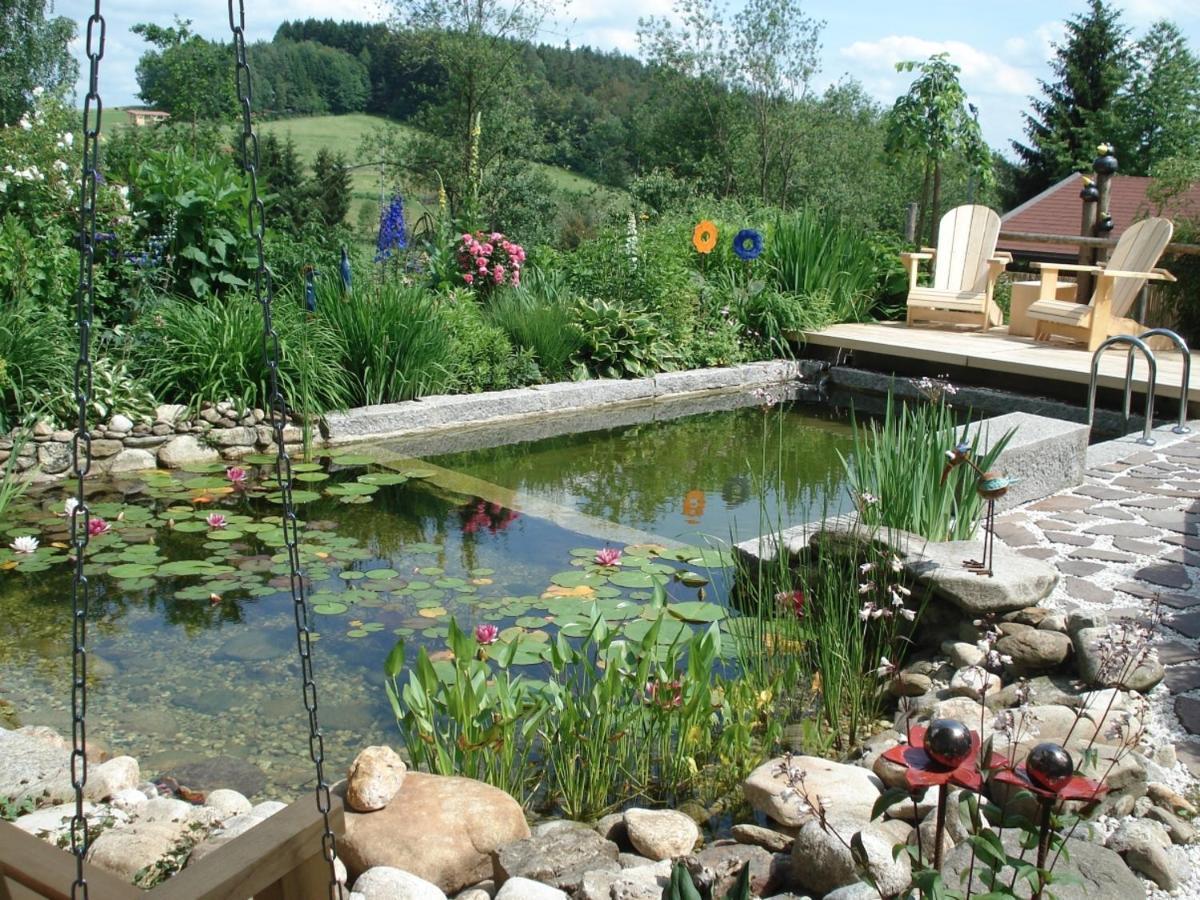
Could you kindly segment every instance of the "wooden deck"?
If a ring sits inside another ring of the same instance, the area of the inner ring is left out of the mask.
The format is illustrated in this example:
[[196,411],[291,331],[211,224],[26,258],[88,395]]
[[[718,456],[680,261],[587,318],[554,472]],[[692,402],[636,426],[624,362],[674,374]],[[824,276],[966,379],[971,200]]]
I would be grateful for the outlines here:
[[[1072,385],[1078,385],[1078,403],[1085,406],[1092,354],[1068,344],[1038,343],[1029,338],[1008,336],[1006,326],[982,332],[923,326],[910,327],[901,322],[849,323],[803,334],[803,341],[811,347],[824,347],[895,358],[897,362],[923,361],[936,365],[926,375],[937,376],[937,365],[978,373],[982,380],[998,381],[996,376],[1017,376],[1059,388],[1058,393],[1075,394]],[[1156,396],[1179,399],[1183,364],[1179,351],[1155,350],[1158,369]],[[1127,351],[1113,347],[1101,359],[1099,387],[1122,390],[1126,373]],[[1193,351],[1190,378],[1189,405],[1195,411],[1200,401],[1200,357]],[[1147,386],[1147,367],[1141,355],[1137,354],[1133,381],[1135,393],[1144,393]]]

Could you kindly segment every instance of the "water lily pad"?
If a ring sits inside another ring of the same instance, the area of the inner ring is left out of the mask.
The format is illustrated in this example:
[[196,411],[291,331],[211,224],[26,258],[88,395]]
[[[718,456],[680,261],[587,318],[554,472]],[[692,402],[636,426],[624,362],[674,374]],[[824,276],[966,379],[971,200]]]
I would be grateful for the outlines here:
[[225,528],[223,529],[213,529],[207,536],[208,540],[215,541],[233,541],[244,537],[243,532],[232,528]]
[[312,607],[312,612],[323,615],[334,615],[343,613],[347,611],[349,607],[344,603],[333,601],[319,603],[314,603]]
[[151,577],[157,573],[158,567],[154,565],[149,565],[133,563],[128,563],[114,566],[107,570],[107,574],[113,578],[122,579],[138,579]]
[[399,577],[399,573],[393,569],[389,568],[366,570],[365,575],[366,579],[382,581]]
[[726,617],[727,613],[725,608],[717,604],[700,601],[687,601],[667,605],[667,611],[673,616],[686,622],[706,623],[718,621]]
[[440,618],[448,615],[448,611],[443,606],[436,606],[422,609],[421,608],[417,614],[425,618]]
[[378,491],[378,486],[370,484],[364,484],[356,482],[344,482],[330,485],[324,490],[327,496],[343,497],[344,496],[349,497],[368,496]]
[[354,629],[346,632],[346,637],[354,639],[368,637],[369,632],[363,629]]
[[681,571],[676,573],[676,578],[684,585],[690,587],[701,587],[710,583],[708,578],[695,572],[689,571]]
[[[301,504],[315,501],[320,499],[320,494],[316,492],[307,490],[292,490],[292,497],[293,503]],[[280,504],[284,503],[281,491],[267,494],[267,499],[273,503]]]
[[705,549],[698,555],[685,561],[691,564],[702,566],[706,568],[722,568],[731,567],[735,564],[733,556],[728,550],[720,549]]
[[467,584],[466,580],[456,577],[443,577],[435,580],[434,585],[439,588],[448,589],[461,587]]
[[620,571],[609,578],[612,584],[620,587],[631,588],[650,588],[656,584],[664,584],[666,579],[660,575],[640,570]]
[[405,475],[397,473],[377,472],[379,473],[369,473],[358,476],[357,481],[367,484],[382,486],[388,486],[406,483],[410,479]]
[[445,571],[444,568],[437,566],[423,566],[418,569],[419,574],[431,577],[434,577],[444,575]]
[[206,531],[210,528],[205,521],[199,520],[193,520],[189,521],[177,521],[172,527],[173,530],[185,533],[197,533]]
[[410,553],[431,553],[438,552],[441,548],[437,545],[426,542],[416,542],[404,544],[404,550]]
[[[658,645],[666,646],[678,642],[686,641],[690,636],[691,630],[683,621],[666,617],[662,622],[656,641]],[[626,638],[633,641],[642,641],[655,624],[655,620],[640,618],[623,627],[623,633]]]
[[295,481],[307,483],[318,483],[328,480],[329,474],[322,471],[304,471],[296,472],[293,477]]
[[551,583],[563,587],[569,588],[583,586],[594,588],[599,587],[609,580],[607,576],[596,572],[574,571],[566,571],[557,573],[550,578]]

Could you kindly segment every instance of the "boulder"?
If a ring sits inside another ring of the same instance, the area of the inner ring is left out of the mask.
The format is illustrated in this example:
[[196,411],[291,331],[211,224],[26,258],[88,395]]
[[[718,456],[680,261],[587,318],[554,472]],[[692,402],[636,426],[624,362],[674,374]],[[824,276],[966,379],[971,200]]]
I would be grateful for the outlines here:
[[617,897],[623,900],[661,900],[665,886],[669,884],[672,864],[668,859],[660,862],[624,869],[617,872],[590,872],[585,874],[580,889],[576,895],[577,900],[612,900]]
[[909,553],[902,561],[905,569],[919,584],[930,587],[935,594],[951,602],[974,618],[992,613],[1004,613],[1035,605],[1051,593],[1060,578],[1056,569],[1047,562],[1026,556],[997,541],[994,546],[993,577],[981,577],[963,566],[963,560],[980,557],[981,545],[978,541],[926,542],[919,552]]
[[138,871],[152,865],[172,852],[188,833],[189,825],[184,821],[156,820],[146,821],[140,819],[130,824],[104,831],[93,841],[88,852],[89,861],[121,876],[127,880],[132,880]]
[[882,896],[897,896],[906,891],[912,881],[911,860],[906,852],[893,854],[894,847],[907,841],[908,834],[898,841],[895,831],[874,823],[854,834],[850,841],[853,854],[870,875],[873,882]]
[[348,773],[346,785],[346,803],[355,812],[369,812],[384,808],[401,788],[407,769],[402,759],[389,746],[368,746],[355,757]]
[[751,893],[758,896],[767,896],[782,888],[790,879],[792,864],[790,854],[772,853],[760,847],[722,840],[707,847],[684,861],[697,887],[715,898],[728,896],[743,868],[749,866]]
[[761,847],[773,853],[786,852],[790,849],[795,838],[772,829],[752,824],[737,824],[732,826],[731,833],[733,838],[740,843]]
[[[1072,838],[1067,841],[1067,851],[1058,860],[1054,871],[1073,875],[1080,883],[1056,882],[1053,891],[1058,900],[1146,900],[1146,890],[1142,882],[1125,864],[1117,853],[1094,841]],[[972,847],[968,844],[958,844],[944,861],[942,871],[944,883],[959,889],[966,889],[966,873],[972,861]],[[1021,834],[1018,829],[1005,829],[1001,840],[1008,856],[1020,858],[1022,851],[1020,844]],[[1026,900],[1032,895],[1029,883],[1022,879],[1016,879],[1016,897]],[[986,888],[980,876],[980,867],[977,863],[970,889],[982,895]],[[1006,866],[999,874],[1005,885],[1014,880],[1014,872]]]
[[505,883],[497,894],[495,900],[569,900],[568,894],[563,891],[531,879],[516,876]]
[[1180,885],[1182,872],[1177,870],[1169,852],[1172,842],[1166,828],[1158,822],[1145,819],[1128,819],[1120,823],[1117,829],[1105,842],[1105,846],[1120,853],[1129,867],[1151,879],[1164,891],[1175,891]]
[[628,837],[636,851],[646,857],[655,861],[675,858],[689,854],[702,837],[699,828],[691,818],[683,813],[671,810],[628,809],[624,816]]
[[224,820],[240,815],[251,814],[252,806],[246,797],[237,791],[224,788],[220,788],[209,793],[205,801],[205,806],[215,810]]
[[178,468],[188,463],[197,462],[214,462],[220,459],[220,453],[216,449],[202,444],[194,435],[186,434],[174,437],[159,448],[157,455],[158,462],[167,468]]
[[40,804],[65,802],[73,798],[74,794],[70,781],[69,764],[69,752],[61,738],[53,734],[54,739],[0,728],[0,797],[5,797],[18,804],[28,799]]
[[584,824],[564,821],[553,823],[555,827],[541,830],[529,837],[503,846],[492,854],[494,878],[499,884],[515,878],[532,879],[572,893],[579,890],[586,872],[620,872],[617,845],[601,836],[592,828]]
[[[407,774],[398,792],[386,808],[366,814],[345,810],[345,834],[339,841],[339,853],[354,878],[373,866],[392,866],[422,877],[450,895],[492,876],[492,851],[530,835],[521,805],[506,793],[476,780],[413,772]],[[334,792],[345,799],[345,782],[335,786]]]
[[140,767],[137,760],[129,756],[118,756],[90,769],[85,787],[85,796],[92,800],[106,800],[125,790],[134,789],[141,781]]
[[1113,625],[1106,627],[1081,628],[1073,633],[1073,644],[1077,661],[1076,665],[1081,678],[1089,684],[1099,687],[1117,687],[1146,694],[1163,679],[1165,672],[1156,650],[1152,649],[1132,672],[1122,670],[1122,660],[1129,654],[1118,650],[1116,663],[1105,668],[1106,648],[1112,644],[1116,629],[1124,626]]
[[369,869],[357,878],[351,890],[362,895],[365,900],[446,900],[446,894],[436,886],[408,872],[393,867],[377,866]]
[[848,842],[853,833],[853,825],[846,827],[833,823],[841,838],[823,829],[821,824],[813,819],[802,827],[796,837],[791,856],[793,881],[801,887],[818,895],[823,895],[841,886],[858,881],[856,869],[850,850],[842,841]]
[[157,468],[157,460],[154,454],[145,449],[135,448],[128,448],[120,451],[109,464],[108,471],[109,475],[115,475]]
[[975,701],[980,701],[986,696],[999,691],[1002,683],[1000,677],[980,666],[972,666],[957,670],[951,680],[949,686],[950,693],[954,696],[965,697]]
[[1002,636],[996,645],[996,650],[1001,654],[1011,657],[1012,662],[1005,665],[1015,675],[1031,675],[1051,670],[1061,665],[1068,657],[1072,648],[1071,640],[1066,634],[1048,630],[1033,630]]
[[[809,756],[791,757],[791,765],[803,778],[805,790],[811,797],[819,797],[837,818],[866,822],[870,820],[871,810],[882,789],[882,783],[876,775],[861,767]],[[751,772],[742,785],[747,803],[783,826],[799,827],[813,819],[814,813],[797,795],[782,773],[784,757],[769,760]]]

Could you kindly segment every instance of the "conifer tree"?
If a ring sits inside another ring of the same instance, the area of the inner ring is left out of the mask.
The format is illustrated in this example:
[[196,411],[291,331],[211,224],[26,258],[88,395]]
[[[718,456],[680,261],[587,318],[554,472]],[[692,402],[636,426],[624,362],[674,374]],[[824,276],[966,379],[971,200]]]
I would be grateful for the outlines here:
[[1117,100],[1129,74],[1128,30],[1121,22],[1120,11],[1105,0],[1088,0],[1086,11],[1067,20],[1065,42],[1055,46],[1055,56],[1051,63],[1055,81],[1041,81],[1042,98],[1031,98],[1032,112],[1024,114],[1028,145],[1013,141],[1013,147],[1026,168],[1017,185],[1023,197],[1028,197],[1044,189],[1074,171],[1089,167],[1100,142],[1117,142],[1121,132]]
[[341,225],[349,211],[351,196],[351,177],[344,154],[334,153],[323,147],[318,152],[312,166],[313,173],[310,183],[311,213],[329,229]]
[[1125,131],[1117,141],[1122,171],[1146,176],[1160,162],[1175,157],[1191,157],[1200,160],[1200,62],[1175,23],[1162,20],[1153,24],[1146,34],[1133,48],[1132,77],[1118,104],[1120,119]]

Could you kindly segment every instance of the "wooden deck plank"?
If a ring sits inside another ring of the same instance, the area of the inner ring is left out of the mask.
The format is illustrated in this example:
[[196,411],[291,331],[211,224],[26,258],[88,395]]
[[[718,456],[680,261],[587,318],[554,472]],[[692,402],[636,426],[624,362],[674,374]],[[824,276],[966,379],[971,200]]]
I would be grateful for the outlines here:
[[[901,322],[881,323],[844,323],[816,332],[805,332],[802,339],[809,344],[926,361],[969,369],[1026,376],[1082,385],[1081,402],[1085,402],[1092,356],[1085,349],[1036,342],[1029,338],[1009,337],[1004,327],[983,332],[919,326],[912,328]],[[1183,370],[1182,355],[1176,351],[1155,351],[1158,368],[1158,396],[1179,398]],[[1115,347],[1101,358],[1099,386],[1120,389],[1124,383],[1128,352]],[[1189,398],[1194,402],[1200,401],[1200,357],[1193,351]],[[1148,375],[1147,367],[1139,354],[1135,363],[1134,393],[1146,393]]]

